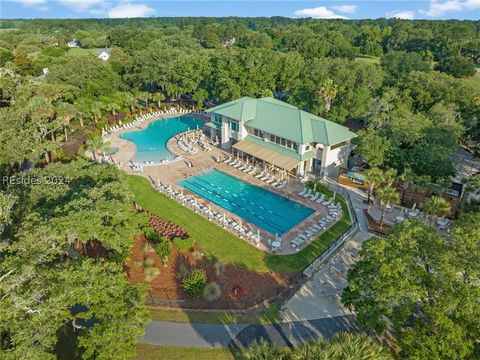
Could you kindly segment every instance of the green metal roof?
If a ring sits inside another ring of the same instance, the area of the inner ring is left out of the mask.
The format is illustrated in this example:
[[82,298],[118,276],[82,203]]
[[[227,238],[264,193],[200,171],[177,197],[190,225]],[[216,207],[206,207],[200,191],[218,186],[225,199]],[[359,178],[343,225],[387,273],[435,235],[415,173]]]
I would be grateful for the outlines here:
[[212,108],[206,112],[213,112],[234,119],[241,121],[245,121],[246,125],[302,144],[316,142],[327,145],[333,145],[350,139],[357,136],[346,127],[301,110],[294,106],[270,97],[255,99],[248,97],[244,97]]
[[271,142],[266,142],[261,139],[251,135],[247,135],[242,141],[248,141],[269,149],[270,149],[299,161],[303,161],[315,157],[316,153],[316,150],[311,150],[306,152],[302,155],[298,154],[296,151],[292,150]]

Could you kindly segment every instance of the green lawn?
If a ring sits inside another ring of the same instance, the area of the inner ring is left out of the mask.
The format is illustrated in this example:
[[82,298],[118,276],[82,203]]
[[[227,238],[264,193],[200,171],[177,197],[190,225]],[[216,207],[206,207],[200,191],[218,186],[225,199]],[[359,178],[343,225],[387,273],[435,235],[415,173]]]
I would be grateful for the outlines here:
[[139,176],[128,175],[128,181],[135,196],[135,201],[145,209],[163,218],[176,223],[185,229],[190,234],[190,239],[176,241],[183,249],[190,246],[196,241],[202,248],[206,255],[256,271],[263,272],[271,271],[276,272],[297,272],[302,270],[317,258],[332,243],[349,228],[351,223],[347,206],[344,199],[339,196],[337,198],[342,204],[344,216],[326,232],[320,236],[299,253],[284,256],[268,254],[256,248],[245,241],[224,230],[215,224],[196,214],[155,190],[147,179]]
[[224,349],[217,349],[195,348],[171,346],[159,346],[139,343],[137,346],[137,354],[135,359],[142,360],[157,360],[161,359],[170,360],[209,360],[213,359],[218,360],[234,360],[235,358],[231,351]]
[[70,48],[68,51],[68,56],[82,56],[91,55],[95,55],[95,49],[91,49],[75,48]]
[[152,307],[148,307],[152,320],[176,322],[181,323],[193,323],[216,324],[264,324],[276,322],[280,321],[280,316],[279,307],[275,306],[271,306],[258,316],[239,315],[234,313],[218,311],[214,312],[210,312],[190,310],[183,309],[173,310]]
[[355,58],[355,61],[362,62],[370,64],[379,64],[380,62],[380,57],[371,56],[365,55],[360,55]]

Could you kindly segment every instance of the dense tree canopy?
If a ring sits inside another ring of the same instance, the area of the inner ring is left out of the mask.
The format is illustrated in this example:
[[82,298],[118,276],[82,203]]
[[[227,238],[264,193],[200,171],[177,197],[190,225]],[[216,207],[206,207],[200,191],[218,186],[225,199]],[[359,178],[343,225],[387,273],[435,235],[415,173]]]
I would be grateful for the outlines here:
[[355,309],[359,323],[364,327],[384,331],[388,326],[393,329],[399,340],[404,358],[473,359],[479,355],[478,334],[480,329],[479,312],[480,291],[478,287],[479,275],[479,262],[472,259],[479,256],[479,243],[480,239],[479,214],[463,216],[450,234],[441,235],[434,229],[424,225],[415,220],[405,222],[394,227],[386,239],[373,239],[364,244],[361,254],[362,259],[353,266],[348,275],[349,284],[342,296],[343,303]]
[[[127,359],[133,354],[136,337],[142,333],[147,316],[143,306],[145,299],[144,288],[128,283],[123,268],[122,259],[126,257],[136,231],[130,193],[123,176],[114,167],[95,165],[83,160],[62,164],[58,163],[15,176],[7,190],[10,195],[2,195],[2,208],[9,208],[13,216],[3,220],[2,251],[0,294],[1,298],[0,329],[5,356],[9,359],[27,358],[32,359],[54,358],[52,352],[57,340],[57,334],[64,326],[73,326],[78,332],[79,345],[84,358]],[[107,259],[96,258],[94,254],[80,254],[77,250],[89,241],[99,241],[110,252]]]

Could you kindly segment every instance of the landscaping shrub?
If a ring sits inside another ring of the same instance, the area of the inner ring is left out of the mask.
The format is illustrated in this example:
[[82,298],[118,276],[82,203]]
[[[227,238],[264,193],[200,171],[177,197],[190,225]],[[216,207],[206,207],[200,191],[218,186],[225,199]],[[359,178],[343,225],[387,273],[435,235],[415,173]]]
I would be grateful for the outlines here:
[[168,261],[169,256],[171,252],[172,246],[171,242],[167,239],[161,238],[159,242],[155,244],[155,250],[157,254],[162,260],[162,261],[165,265]]
[[224,262],[220,260],[216,261],[214,265],[215,271],[215,272],[218,277],[223,276],[223,275],[225,271],[225,266],[226,268],[225,262]]
[[202,252],[198,250],[195,250],[191,252],[191,258],[195,261],[199,261],[203,258],[203,254]]
[[167,238],[171,240],[175,238],[187,239],[189,236],[187,232],[182,228],[178,225],[174,223],[160,218],[150,213],[147,214],[148,223],[158,234]]
[[288,359],[285,353],[277,344],[273,344],[262,338],[260,340],[256,340],[247,348],[242,351],[241,355],[241,359],[244,360],[272,359],[279,360],[284,359]]
[[188,268],[184,265],[180,265],[179,270],[176,275],[177,279],[182,279],[186,277],[190,272]]
[[200,295],[205,287],[207,283],[207,277],[206,272],[202,269],[195,269],[189,274],[183,278],[182,282],[182,286],[184,290],[189,297],[194,298]]
[[203,296],[205,300],[209,301],[213,301],[219,298],[221,294],[221,291],[219,285],[215,282],[211,282],[207,284],[203,290]]
[[143,269],[145,281],[149,282],[154,280],[159,274],[159,270],[155,267],[154,261],[152,258],[148,257],[144,259]]
[[152,245],[149,241],[146,241],[143,246],[142,249],[144,253],[150,253],[154,251],[155,250]]
[[165,238],[156,233],[154,229],[150,228],[145,231],[145,236],[149,239],[149,243],[153,243],[153,247],[148,248],[146,244],[144,247],[144,251],[147,252],[151,251],[155,251],[165,265],[168,261],[169,256],[171,252],[172,246],[171,242]]

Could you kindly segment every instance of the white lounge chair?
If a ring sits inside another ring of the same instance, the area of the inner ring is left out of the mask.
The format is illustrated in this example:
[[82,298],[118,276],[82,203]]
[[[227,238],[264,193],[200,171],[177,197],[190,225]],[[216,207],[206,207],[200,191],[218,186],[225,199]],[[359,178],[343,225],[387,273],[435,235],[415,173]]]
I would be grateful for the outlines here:
[[322,203],[324,200],[324,196],[322,193],[320,196],[316,201],[316,203]]
[[318,192],[316,193],[310,197],[311,202],[312,201],[316,201],[320,196],[320,195]]
[[305,187],[304,188],[301,192],[298,193],[299,196],[302,196],[306,194],[309,189]]
[[303,198],[307,198],[307,197],[311,196],[312,192],[312,190],[310,189],[308,189],[307,194],[306,192],[303,196]]

